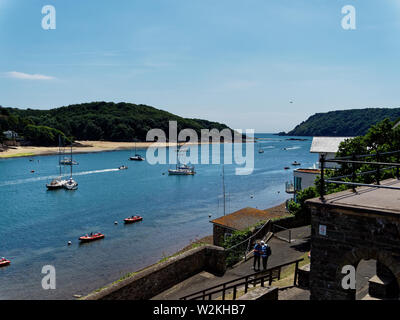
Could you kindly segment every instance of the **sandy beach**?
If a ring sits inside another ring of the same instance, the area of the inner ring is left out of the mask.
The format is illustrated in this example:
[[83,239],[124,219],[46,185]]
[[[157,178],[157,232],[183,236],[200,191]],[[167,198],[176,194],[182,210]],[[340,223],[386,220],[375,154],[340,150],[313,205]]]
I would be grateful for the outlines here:
[[[85,153],[98,152],[111,151],[133,149],[136,143],[136,148],[146,148],[152,145],[154,146],[161,147],[176,146],[178,143],[169,143],[139,142],[135,143],[131,142],[121,142],[99,141],[74,141],[78,145],[73,147],[73,153]],[[45,147],[23,146],[16,147],[11,147],[4,151],[0,153],[0,158],[26,157],[44,155],[50,155],[58,153],[58,147]]]

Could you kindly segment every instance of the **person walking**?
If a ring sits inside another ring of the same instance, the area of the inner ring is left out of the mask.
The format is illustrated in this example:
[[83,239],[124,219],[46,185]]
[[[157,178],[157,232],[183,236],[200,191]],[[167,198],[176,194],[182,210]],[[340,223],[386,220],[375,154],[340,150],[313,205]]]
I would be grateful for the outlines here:
[[[253,270],[256,271],[260,271],[260,260],[261,250],[261,246],[258,241],[257,241],[254,248],[253,255],[254,253]],[[256,263],[258,264],[258,268],[256,270]]]
[[268,259],[271,254],[271,250],[269,246],[263,241],[261,241],[261,248],[260,248],[262,260],[263,268],[263,270],[265,270],[267,269],[267,265]]

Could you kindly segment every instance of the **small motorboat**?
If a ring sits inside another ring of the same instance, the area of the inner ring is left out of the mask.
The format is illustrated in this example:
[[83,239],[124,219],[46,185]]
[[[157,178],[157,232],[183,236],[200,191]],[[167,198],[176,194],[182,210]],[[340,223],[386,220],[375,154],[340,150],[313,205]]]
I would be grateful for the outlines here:
[[296,161],[295,160],[292,164],[294,166],[298,166],[302,164]]
[[31,173],[34,173],[35,171],[36,170],[31,170]]
[[285,170],[289,170],[291,168],[289,167],[284,167]]
[[60,166],[61,165],[78,165],[79,163],[69,158],[65,158],[59,161]]
[[145,159],[145,158],[138,154],[135,154],[135,156],[129,158],[130,161],[144,161]]
[[3,257],[1,258],[0,259],[0,267],[4,267],[10,265],[11,261],[7,260],[7,259]]
[[138,222],[143,220],[144,219],[140,216],[134,216],[124,219],[124,223],[128,224]]
[[82,242],[88,242],[97,240],[102,239],[106,236],[105,235],[101,233],[97,232],[99,233],[92,234],[92,233],[89,235],[82,236],[78,239]]
[[120,170],[126,170],[129,168],[127,166],[123,165],[117,168]]

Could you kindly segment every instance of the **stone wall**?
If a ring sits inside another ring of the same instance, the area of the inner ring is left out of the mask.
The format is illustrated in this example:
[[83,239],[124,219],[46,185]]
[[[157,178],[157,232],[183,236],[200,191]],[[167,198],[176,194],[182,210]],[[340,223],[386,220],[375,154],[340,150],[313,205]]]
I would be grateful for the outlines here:
[[219,225],[213,224],[213,244],[216,246],[222,246],[225,237],[225,233],[231,233],[235,232],[231,229],[227,228],[225,228]]
[[400,285],[400,216],[393,213],[373,211],[354,208],[346,208],[307,202],[311,212],[311,225],[312,229],[311,244],[310,298],[314,300],[338,300],[355,299],[355,290],[350,289],[346,290],[341,287],[342,280],[345,275],[341,273],[343,266],[350,265],[356,267],[361,260],[374,259],[385,266],[397,280]]
[[203,271],[207,271],[216,275],[221,275],[225,273],[226,269],[224,248],[208,245],[190,250],[180,255],[171,258],[164,262],[152,266],[146,269],[99,292],[90,294],[83,299],[87,300],[147,300],[192,276]]

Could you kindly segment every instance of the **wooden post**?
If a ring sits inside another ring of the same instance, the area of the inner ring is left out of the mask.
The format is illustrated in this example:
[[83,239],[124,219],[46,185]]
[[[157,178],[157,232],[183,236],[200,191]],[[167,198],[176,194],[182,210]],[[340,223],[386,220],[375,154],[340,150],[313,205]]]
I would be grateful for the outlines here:
[[237,290],[236,284],[234,287],[233,298],[233,300],[236,300]]
[[269,274],[269,285],[273,284],[272,283],[272,269],[270,269]]
[[206,292],[204,289],[203,293],[202,300],[205,300]]
[[[376,179],[377,185],[380,185],[380,165],[377,165],[376,174]],[[379,162],[380,156],[379,158],[379,153],[377,150],[376,158],[376,162]]]
[[247,293],[248,289],[248,275],[245,279],[246,283],[245,281],[245,293]]
[[225,291],[226,285],[224,282],[223,286],[222,299],[223,300],[225,300]]
[[[352,181],[354,184],[356,177],[356,170],[355,165],[356,164],[352,163]],[[352,185],[352,191],[355,192],[356,192],[356,186],[354,185]],[[356,159],[356,157],[354,153],[352,156],[352,160],[355,161]]]

